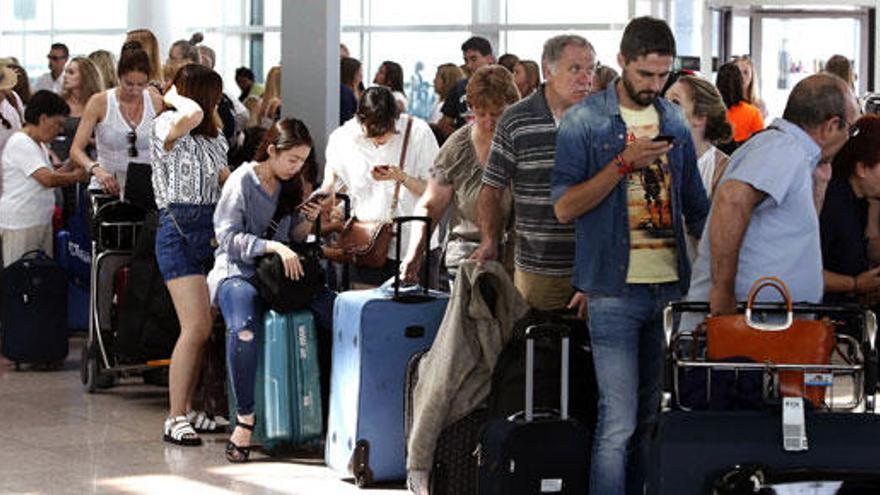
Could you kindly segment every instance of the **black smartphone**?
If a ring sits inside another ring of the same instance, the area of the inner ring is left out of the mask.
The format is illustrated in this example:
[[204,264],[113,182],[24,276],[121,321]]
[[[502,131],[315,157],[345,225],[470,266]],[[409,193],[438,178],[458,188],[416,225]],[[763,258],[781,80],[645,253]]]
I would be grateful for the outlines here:
[[671,135],[664,135],[660,134],[662,135],[658,135],[652,139],[652,141],[657,142],[665,142],[669,144],[673,143],[675,139],[675,137]]
[[297,209],[301,208],[306,205],[310,203],[317,203],[327,198],[330,195],[324,191],[320,190],[316,190],[304,201],[297,207]]

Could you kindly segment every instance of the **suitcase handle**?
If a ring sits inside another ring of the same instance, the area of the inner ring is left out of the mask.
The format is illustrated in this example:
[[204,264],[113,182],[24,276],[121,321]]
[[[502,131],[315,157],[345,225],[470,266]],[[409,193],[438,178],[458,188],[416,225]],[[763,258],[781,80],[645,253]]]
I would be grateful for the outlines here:
[[422,274],[423,278],[423,295],[429,298],[431,249],[430,246],[432,222],[430,217],[426,216],[403,216],[394,218],[395,227],[396,257],[395,255],[396,264],[398,268],[395,272],[394,279],[394,300],[400,300],[400,273],[402,242],[402,230],[405,223],[420,221],[426,224],[428,235],[425,240],[425,257]]
[[561,382],[560,393],[560,416],[561,420],[567,420],[569,416],[568,410],[569,402],[569,345],[570,333],[567,326],[558,324],[545,323],[534,325],[527,328],[525,333],[526,345],[526,376],[525,399],[525,422],[532,422],[535,416],[534,409],[534,344],[536,339],[551,338],[561,340],[561,367],[560,378]]
[[20,256],[19,260],[42,259],[50,259],[48,255],[44,251],[40,249],[36,249],[27,252]]

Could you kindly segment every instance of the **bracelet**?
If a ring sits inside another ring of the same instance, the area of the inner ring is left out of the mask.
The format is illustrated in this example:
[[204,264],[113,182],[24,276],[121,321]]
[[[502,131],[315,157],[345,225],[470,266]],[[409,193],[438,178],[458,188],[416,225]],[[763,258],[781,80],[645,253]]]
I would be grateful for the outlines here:
[[398,184],[405,185],[406,180],[410,177],[406,174],[407,173],[401,171],[401,173],[403,177],[404,178],[396,182],[400,183]]
[[93,173],[94,168],[100,166],[99,162],[95,161],[90,164],[89,165],[87,168],[87,172],[90,177]]
[[624,176],[630,173],[634,170],[632,166],[626,163],[622,156],[622,154],[618,154],[614,160],[617,166],[617,170],[619,175]]

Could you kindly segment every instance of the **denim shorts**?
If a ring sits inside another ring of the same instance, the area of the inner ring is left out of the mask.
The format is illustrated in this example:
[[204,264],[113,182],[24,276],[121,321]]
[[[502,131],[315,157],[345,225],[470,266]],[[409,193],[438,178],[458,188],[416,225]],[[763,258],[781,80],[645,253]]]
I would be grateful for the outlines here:
[[214,263],[214,230],[212,217],[215,205],[172,204],[160,211],[156,239],[155,252],[160,271],[165,281],[192,275],[207,275]]

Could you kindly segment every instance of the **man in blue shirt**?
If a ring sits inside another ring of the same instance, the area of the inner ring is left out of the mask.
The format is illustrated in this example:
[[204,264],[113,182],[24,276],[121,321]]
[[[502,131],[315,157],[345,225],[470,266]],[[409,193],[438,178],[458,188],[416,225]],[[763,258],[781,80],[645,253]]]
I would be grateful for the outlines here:
[[[666,304],[685,293],[691,272],[685,246],[685,222],[690,235],[700,237],[708,210],[708,202],[696,164],[695,149],[683,115],[676,106],[659,97],[671,71],[676,43],[668,26],[661,20],[645,17],[632,20],[624,32],[618,59],[623,74],[609,89],[583,100],[566,113],[558,130],[556,158],[551,187],[557,216],[562,223],[576,221],[576,252],[573,285],[587,294],[591,341],[600,397],[591,473],[591,495],[642,493],[645,442],[639,441],[659,409],[662,362],[662,311]],[[629,448],[638,425],[639,435]]]
[[[855,98],[843,79],[830,74],[817,74],[804,79],[792,90],[782,119],[778,119],[765,131],[755,136],[735,152],[714,196],[712,213],[699,247],[688,299],[694,301],[709,301],[712,315],[734,314],[737,302],[745,300],[752,285],[761,276],[777,276],[787,283],[794,301],[820,302],[823,295],[823,271],[818,215],[828,178],[821,172],[830,168],[829,162],[848,140],[859,114]],[[681,322],[684,329],[694,324],[690,320]],[[765,296],[776,297],[768,291]]]

